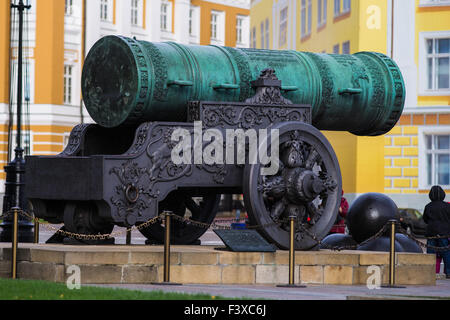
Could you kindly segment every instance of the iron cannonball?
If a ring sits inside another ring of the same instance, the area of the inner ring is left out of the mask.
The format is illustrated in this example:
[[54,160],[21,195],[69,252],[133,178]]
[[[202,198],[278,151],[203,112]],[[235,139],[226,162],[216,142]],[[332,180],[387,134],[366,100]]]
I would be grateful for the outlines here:
[[396,241],[398,241],[400,243],[404,250],[404,252],[417,253],[423,253],[423,251],[421,247],[413,240],[411,239],[407,236],[403,234],[399,233],[397,233],[396,236]]
[[[358,246],[356,250],[367,251],[374,251],[389,252],[390,250],[390,237],[388,236],[381,236],[381,237],[374,239],[363,245]],[[398,252],[406,252],[400,242],[396,240],[395,243],[395,251]]]
[[328,249],[331,247],[343,247],[356,246],[357,242],[352,238],[352,236],[344,234],[331,234],[326,237],[322,240],[322,244],[320,245],[320,249]]
[[378,193],[367,193],[359,197],[354,201],[349,210],[347,216],[347,224],[350,233],[355,241],[358,243],[362,242],[379,232],[388,221],[396,218],[396,214],[398,209],[394,201],[385,195]]

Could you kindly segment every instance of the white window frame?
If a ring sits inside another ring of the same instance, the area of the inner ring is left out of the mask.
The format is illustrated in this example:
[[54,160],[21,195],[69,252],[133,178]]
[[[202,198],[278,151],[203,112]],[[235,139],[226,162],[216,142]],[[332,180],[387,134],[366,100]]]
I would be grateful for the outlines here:
[[[288,19],[289,11],[288,6],[286,6],[280,10],[279,15],[279,41],[278,46],[281,47],[285,46],[287,44],[288,36]],[[284,18],[283,16],[282,18],[282,13],[284,16],[284,12],[286,13]]]
[[131,24],[133,27],[137,27],[142,28],[143,26],[143,10],[144,12],[143,4],[144,0],[131,0],[131,4],[130,8],[131,14]]
[[189,26],[189,31],[190,43],[193,44],[199,44],[200,42],[200,7],[196,6],[192,6],[190,7]]
[[[248,47],[249,27],[249,16],[237,15],[236,18],[236,47]],[[240,31],[240,35],[239,37],[239,33]]]
[[[64,79],[63,88],[64,92],[63,97],[63,101],[64,105],[73,105],[74,103],[74,86],[75,82],[74,80],[75,70],[75,66],[72,64],[65,64],[64,67]],[[70,74],[67,74],[67,71],[70,71]]]
[[327,0],[318,0],[318,28],[320,28],[327,24]]
[[436,89],[432,90],[428,89],[428,64],[427,59],[428,55],[427,50],[427,40],[432,39],[450,39],[450,30],[446,31],[428,32],[423,32],[419,33],[419,75],[418,79],[419,83],[419,96],[441,96],[450,95],[450,89]]
[[266,18],[265,23],[265,39],[266,43],[265,45],[266,49],[270,49],[270,25],[269,18]]
[[225,41],[225,12],[221,11],[216,11],[212,10],[211,13],[211,33],[210,40],[211,44],[216,45],[224,45]]
[[74,0],[65,0],[65,15],[68,16],[72,16],[74,14],[73,3]]
[[100,0],[100,20],[103,22],[107,22],[112,23],[113,21],[113,12],[114,0]]
[[[442,126],[421,126],[418,131],[419,147],[419,160],[418,158],[419,166],[419,189],[424,190],[429,190],[435,181],[432,181],[431,185],[428,184],[427,161],[427,155],[426,136],[433,135],[450,135],[450,129],[447,125],[446,127]],[[440,185],[445,189],[449,189],[450,185]]]
[[160,26],[161,32],[170,33],[172,32],[172,2],[168,1],[163,1],[161,2],[160,15]]

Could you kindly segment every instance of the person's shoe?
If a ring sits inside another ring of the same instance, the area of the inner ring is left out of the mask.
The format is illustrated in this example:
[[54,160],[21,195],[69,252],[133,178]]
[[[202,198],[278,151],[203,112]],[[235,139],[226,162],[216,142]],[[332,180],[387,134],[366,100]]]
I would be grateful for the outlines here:
[[446,279],[450,279],[450,274],[447,274],[446,277]]

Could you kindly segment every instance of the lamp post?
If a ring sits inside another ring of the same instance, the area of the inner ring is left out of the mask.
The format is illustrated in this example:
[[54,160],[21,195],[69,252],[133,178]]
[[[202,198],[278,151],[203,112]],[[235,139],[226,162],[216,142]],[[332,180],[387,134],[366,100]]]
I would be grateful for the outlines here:
[[[9,212],[12,208],[21,209],[27,209],[27,205],[24,193],[24,183],[25,167],[24,152],[21,141],[22,130],[22,99],[23,89],[22,85],[23,41],[23,21],[24,11],[30,9],[32,5],[25,5],[23,0],[20,0],[18,4],[12,3],[10,8],[18,10],[19,20],[18,59],[17,99],[17,130],[16,137],[15,158],[5,167],[6,175],[5,192],[3,204],[3,213]],[[19,242],[33,242],[34,236],[32,229],[34,224],[24,216],[19,216],[19,227],[18,238]],[[3,230],[0,234],[0,242],[12,242],[13,217],[10,215],[5,217],[4,221],[0,226]]]

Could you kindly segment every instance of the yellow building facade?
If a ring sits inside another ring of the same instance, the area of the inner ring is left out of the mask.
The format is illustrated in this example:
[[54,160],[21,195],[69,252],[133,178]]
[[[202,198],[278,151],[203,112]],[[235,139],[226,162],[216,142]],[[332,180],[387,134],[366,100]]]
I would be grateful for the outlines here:
[[[29,104],[29,124],[23,128],[27,133],[29,141],[24,141],[25,146],[32,155],[55,155],[63,150],[73,127],[82,122],[93,122],[82,103],[81,88],[81,74],[84,58],[94,43],[103,36],[117,34],[154,42],[165,41],[173,41],[190,44],[216,44],[237,47],[249,47],[249,0],[92,0],[24,0],[32,6],[25,14],[26,38],[24,45],[24,64],[28,77],[24,98],[24,105]],[[15,155],[8,151],[8,140],[14,141],[16,126],[10,121],[16,117],[9,111],[16,108],[15,97],[16,83],[11,80],[17,69],[17,25],[11,29],[10,1],[0,1],[0,167],[4,167]],[[4,193],[4,181],[7,175],[0,169],[0,193]]]
[[446,191],[450,192],[450,8],[450,1],[413,0],[253,0],[251,4],[250,47],[345,54],[363,51],[377,51],[392,57],[400,67],[406,83],[407,97],[403,115],[395,128],[385,136],[375,137],[359,137],[343,132],[324,132],[336,151],[340,163],[343,179],[343,188],[350,202],[362,193],[379,192],[387,194],[401,207],[412,207],[421,210],[428,201],[427,195],[430,187],[437,184],[443,186]]

